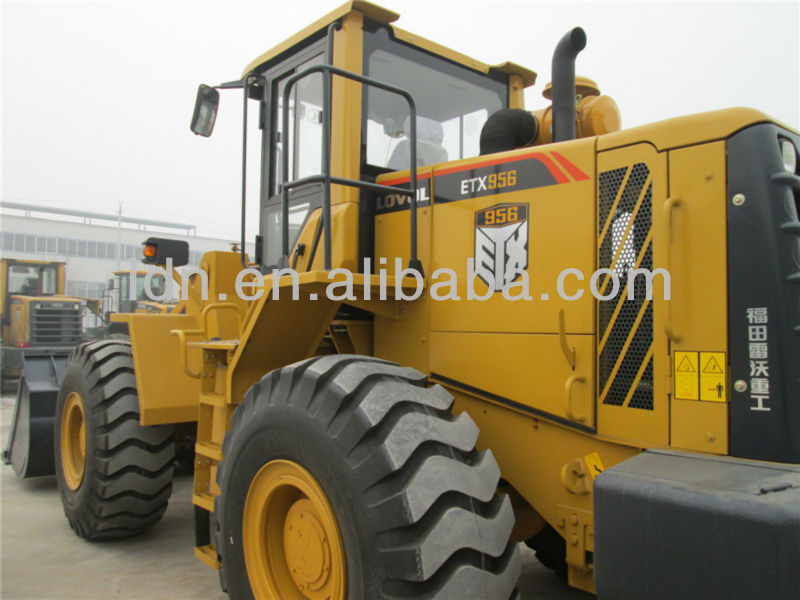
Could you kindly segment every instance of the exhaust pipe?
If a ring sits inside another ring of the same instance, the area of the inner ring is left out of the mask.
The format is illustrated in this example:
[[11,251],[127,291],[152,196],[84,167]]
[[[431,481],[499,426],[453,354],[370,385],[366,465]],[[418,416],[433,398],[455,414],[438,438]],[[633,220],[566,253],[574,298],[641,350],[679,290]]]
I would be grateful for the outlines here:
[[576,27],[563,36],[557,45],[552,60],[552,113],[553,141],[558,142],[574,139],[576,135],[576,99],[575,76],[575,60],[579,52],[585,48],[587,39],[584,31],[581,27]]

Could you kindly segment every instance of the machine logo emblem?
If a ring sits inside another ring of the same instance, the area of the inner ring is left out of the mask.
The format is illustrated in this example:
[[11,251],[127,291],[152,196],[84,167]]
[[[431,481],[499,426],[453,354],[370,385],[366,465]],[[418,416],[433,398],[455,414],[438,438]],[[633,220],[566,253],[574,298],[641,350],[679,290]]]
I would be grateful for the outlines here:
[[494,292],[501,291],[503,287],[517,280],[528,267],[528,204],[519,204],[501,203],[475,212],[475,272]]

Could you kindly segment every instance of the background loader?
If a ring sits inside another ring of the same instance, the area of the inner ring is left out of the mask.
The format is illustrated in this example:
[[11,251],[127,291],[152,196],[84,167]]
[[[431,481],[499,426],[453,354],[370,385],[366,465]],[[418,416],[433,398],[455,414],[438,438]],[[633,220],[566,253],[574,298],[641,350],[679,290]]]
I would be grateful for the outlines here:
[[167,297],[163,300],[152,300],[148,294],[146,288],[147,271],[141,270],[134,271],[124,270],[113,272],[101,299],[87,302],[87,307],[103,322],[100,326],[87,329],[86,333],[87,337],[99,339],[115,336],[127,336],[127,324],[112,321],[111,316],[118,313],[133,313],[137,312],[155,314],[180,313],[185,310],[184,305],[165,293],[167,284],[163,275],[153,274],[149,290],[150,295],[156,298]]
[[83,309],[81,299],[65,295],[65,263],[2,258],[0,262],[0,312],[2,320],[0,371],[0,384],[5,391],[17,387],[17,401],[7,446],[3,453],[4,462],[12,465],[18,476],[30,477],[54,473],[52,444],[56,400],[60,383],[60,374],[72,349],[81,341]]
[[80,299],[65,296],[65,263],[2,258],[0,262],[0,311],[2,315],[2,374],[4,381],[18,378],[22,372],[23,357],[29,349],[54,350],[72,347],[80,341],[82,309]]
[[[81,342],[109,339],[128,340],[127,323],[112,320],[112,314],[139,312],[162,314],[185,311],[184,304],[176,301],[153,302],[145,293],[145,271],[136,271],[132,277],[129,271],[115,272],[102,299],[70,297],[64,295],[65,279],[65,263],[2,259],[2,278],[0,311],[3,315],[2,378],[3,389],[17,391],[9,438],[3,454],[4,463],[12,465],[17,475],[25,478],[55,474],[53,440],[57,396],[63,370],[71,351]],[[153,274],[150,291],[157,297],[163,295],[166,284],[163,275]],[[103,323],[100,327],[83,328],[84,307],[102,319]],[[187,454],[181,443],[181,457]],[[193,432],[194,426],[189,426],[186,431]]]
[[[170,495],[176,425],[196,421],[194,488],[197,557],[219,571],[223,588],[236,598],[510,598],[519,572],[518,540],[535,548],[540,559],[575,586],[608,598],[795,598],[800,590],[800,378],[799,134],[752,109],[729,109],[620,131],[618,108],[592,81],[574,79],[574,60],[587,41],[581,28],[567,32],[554,53],[550,107],[533,113],[523,110],[523,89],[535,83],[535,73],[511,63],[489,66],[395,27],[396,13],[354,0],[252,61],[239,80],[199,90],[191,130],[210,136],[221,91],[235,89],[261,134],[260,219],[255,255],[211,251],[187,278],[186,315],[124,314],[131,342],[108,340],[77,347],[63,375],[55,426],[56,470],[66,516],[78,535],[90,539],[136,534],[159,521]],[[186,246],[152,238],[144,253],[152,264],[186,264]],[[352,293],[331,293],[330,282],[350,284]]]

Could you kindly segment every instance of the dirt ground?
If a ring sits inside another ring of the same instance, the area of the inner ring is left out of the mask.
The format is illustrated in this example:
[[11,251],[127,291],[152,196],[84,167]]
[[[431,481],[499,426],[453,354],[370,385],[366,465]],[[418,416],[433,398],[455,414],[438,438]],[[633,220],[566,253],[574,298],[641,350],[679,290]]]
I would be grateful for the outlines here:
[[[177,475],[168,510],[160,523],[145,534],[124,540],[98,543],[89,543],[75,536],[64,517],[55,478],[48,477],[19,481],[9,465],[0,467],[0,596],[4,599],[33,599],[42,600],[71,599],[207,599],[222,600],[228,598],[220,589],[217,573],[193,557],[194,527],[191,499],[192,479],[190,475]],[[531,600],[590,600],[592,596],[567,587],[537,561],[530,550],[523,546],[523,572],[518,585],[524,599]],[[13,397],[4,395],[0,401],[0,440],[5,448],[13,407]]]

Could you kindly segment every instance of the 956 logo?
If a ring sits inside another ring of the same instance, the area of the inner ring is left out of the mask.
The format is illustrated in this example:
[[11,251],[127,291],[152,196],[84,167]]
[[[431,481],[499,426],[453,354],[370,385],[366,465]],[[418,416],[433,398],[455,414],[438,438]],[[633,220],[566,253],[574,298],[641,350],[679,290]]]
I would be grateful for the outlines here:
[[502,290],[504,286],[518,279],[528,266],[528,204],[502,203],[475,212],[475,264],[476,274],[495,292]]

